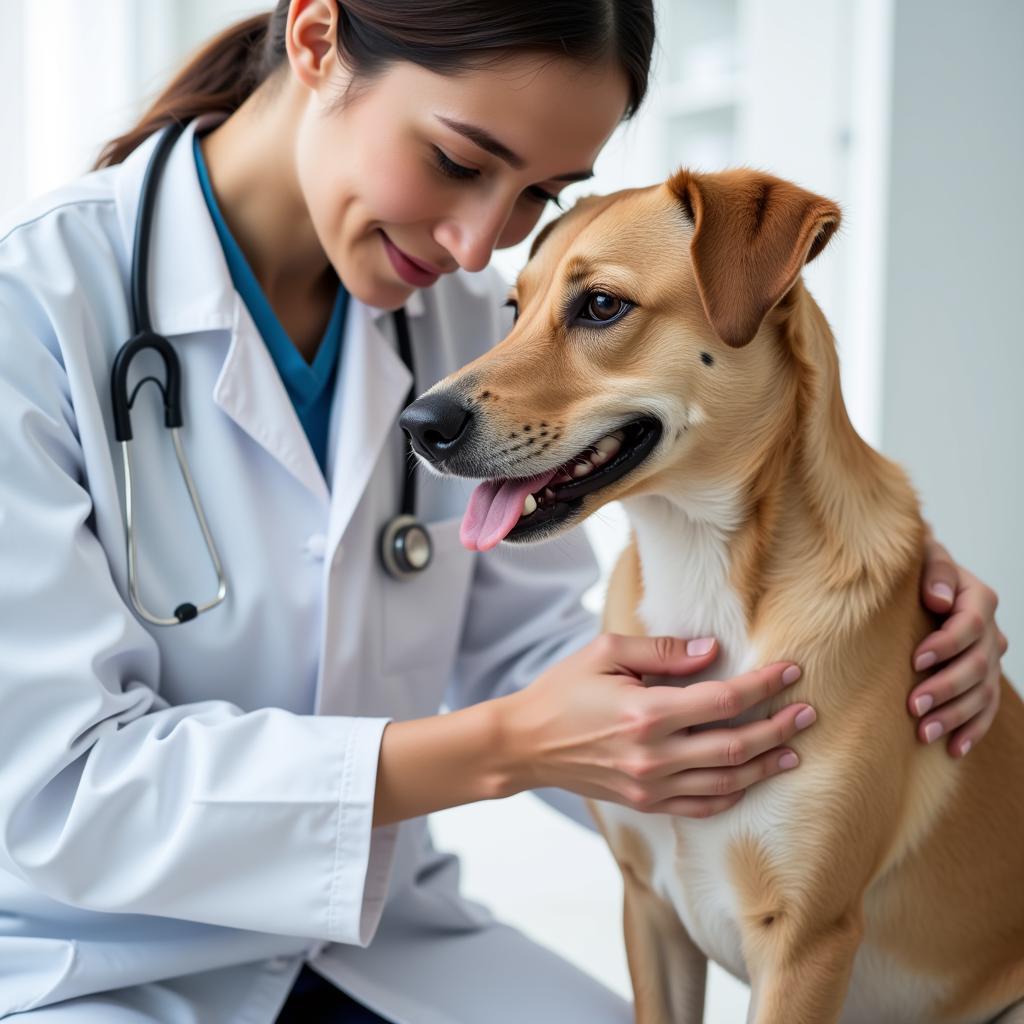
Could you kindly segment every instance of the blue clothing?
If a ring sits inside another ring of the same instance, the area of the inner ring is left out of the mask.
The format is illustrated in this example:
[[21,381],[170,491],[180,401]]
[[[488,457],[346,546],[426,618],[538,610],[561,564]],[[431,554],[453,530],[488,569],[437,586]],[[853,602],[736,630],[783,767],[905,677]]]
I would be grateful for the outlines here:
[[307,966],[303,967],[275,1024],[389,1024],[386,1020],[353,999]]
[[288,336],[270,305],[244,254],[228,228],[216,201],[201,150],[199,135],[194,138],[195,161],[202,190],[225,255],[232,282],[245,304],[275,364],[321,469],[325,473],[330,414],[347,304],[348,294],[339,281],[337,297],[327,327],[312,364],[307,363]]

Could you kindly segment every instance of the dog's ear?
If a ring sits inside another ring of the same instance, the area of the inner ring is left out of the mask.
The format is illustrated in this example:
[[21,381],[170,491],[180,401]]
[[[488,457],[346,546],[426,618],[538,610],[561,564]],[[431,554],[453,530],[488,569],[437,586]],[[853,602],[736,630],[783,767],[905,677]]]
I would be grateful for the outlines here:
[[679,171],[668,183],[695,227],[691,245],[691,256],[700,297],[709,321],[720,338],[733,347],[743,347],[754,338],[765,316],[791,288],[804,266],[822,251],[840,223],[840,209],[835,203],[804,190],[791,183],[760,172],[744,169],[712,174]]

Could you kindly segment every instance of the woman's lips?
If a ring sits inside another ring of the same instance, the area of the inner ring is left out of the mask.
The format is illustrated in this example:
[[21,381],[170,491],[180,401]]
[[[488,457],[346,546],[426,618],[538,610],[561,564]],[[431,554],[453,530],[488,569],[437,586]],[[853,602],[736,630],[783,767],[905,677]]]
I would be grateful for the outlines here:
[[395,271],[406,283],[419,288],[428,287],[434,284],[440,276],[440,272],[416,261],[397,248],[384,231],[380,230],[385,250]]

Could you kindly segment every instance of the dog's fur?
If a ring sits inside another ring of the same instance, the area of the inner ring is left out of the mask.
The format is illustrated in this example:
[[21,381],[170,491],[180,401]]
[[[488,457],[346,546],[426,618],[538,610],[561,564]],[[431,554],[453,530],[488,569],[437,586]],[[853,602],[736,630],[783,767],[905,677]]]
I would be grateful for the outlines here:
[[[723,654],[712,670],[717,679],[784,658],[802,665],[801,682],[753,712],[760,718],[797,699],[815,706],[819,722],[792,742],[802,766],[756,786],[732,809],[707,821],[652,814],[608,802],[592,809],[624,873],[626,944],[640,1023],[696,1024],[702,1017],[707,956],[752,985],[750,1020],[762,1024],[922,1022],[962,1024],[1023,1019],[1024,923],[1024,704],[1003,679],[1000,711],[985,741],[962,761],[918,742],[904,704],[916,678],[909,665],[914,647],[934,626],[918,599],[924,535],[917,499],[903,472],[866,445],[853,430],[842,401],[835,344],[826,320],[800,279],[802,267],[826,246],[841,218],[835,204],[763,173],[740,170],[703,175],[681,171],[664,185],[585,200],[543,233],[516,287],[519,321],[507,340],[432,391],[457,396],[473,411],[474,454],[439,468],[469,476],[528,476],[568,460],[603,434],[642,414],[657,417],[664,430],[653,453],[626,477],[587,497],[566,528],[611,500],[624,500],[634,534],[612,577],[606,605],[607,631],[719,637]],[[573,296],[596,290],[632,300],[636,307],[609,327],[579,326],[567,314]]]

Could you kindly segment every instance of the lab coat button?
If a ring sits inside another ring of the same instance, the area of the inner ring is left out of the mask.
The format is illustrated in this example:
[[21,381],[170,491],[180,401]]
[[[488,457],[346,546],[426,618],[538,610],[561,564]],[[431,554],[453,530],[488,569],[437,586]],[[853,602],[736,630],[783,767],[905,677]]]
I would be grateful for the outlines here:
[[322,534],[314,534],[308,538],[306,545],[306,552],[314,560],[321,561],[324,559],[326,551],[326,537]]

